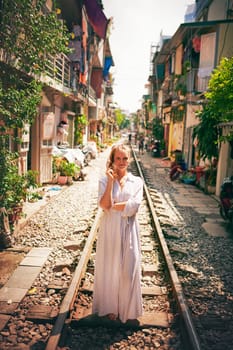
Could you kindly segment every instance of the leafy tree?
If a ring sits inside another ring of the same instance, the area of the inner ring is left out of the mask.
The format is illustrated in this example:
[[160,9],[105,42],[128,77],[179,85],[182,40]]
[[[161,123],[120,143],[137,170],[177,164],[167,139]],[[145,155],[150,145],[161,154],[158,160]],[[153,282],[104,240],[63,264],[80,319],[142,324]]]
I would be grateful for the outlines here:
[[9,0],[2,1],[0,30],[1,34],[0,39],[0,46],[6,54],[7,59],[7,63],[20,69],[28,73],[40,73],[44,71],[49,58],[49,54],[54,55],[61,52],[68,52],[67,41],[68,43],[68,31],[61,20],[59,20],[58,16],[59,10],[46,13],[45,8],[46,0],[38,0],[34,1],[30,0],[17,0],[13,1]]
[[203,109],[198,116],[201,122],[195,127],[193,137],[198,137],[198,146],[199,154],[201,158],[206,159],[206,158],[210,160],[214,157],[217,158],[218,156],[218,130],[217,126],[220,121],[217,115],[210,110],[207,104]]
[[164,138],[164,127],[162,123],[162,120],[159,118],[153,118],[152,123],[152,131],[153,137],[157,140],[162,141]]
[[209,107],[214,113],[214,114],[219,116],[220,122],[225,122],[229,121],[233,119],[233,57],[229,58],[223,58],[221,61],[219,66],[214,70],[209,83],[208,90],[206,93],[206,97],[208,101]]
[[56,11],[49,13],[45,13],[45,0],[30,1],[26,0],[5,0],[1,2],[0,45],[4,54],[4,61],[0,65],[0,119],[7,128],[18,128],[22,127],[23,123],[31,123],[36,114],[39,101],[41,97],[41,90],[42,86],[39,79],[40,74],[45,72],[49,59],[49,55],[55,55],[62,52],[68,52],[67,41],[68,43],[68,31],[58,17]]
[[224,138],[229,140],[233,139],[233,135],[231,134],[223,138],[219,133],[218,125],[223,122],[233,121],[233,57],[229,58],[223,58],[218,66],[213,72],[209,81],[208,90],[205,94],[206,99],[206,103],[203,107],[202,111],[198,112],[197,116],[201,122],[194,128],[194,137],[198,137],[198,146],[200,155],[203,159],[207,159],[211,160],[212,157],[218,157],[218,141],[224,139]]
[[82,144],[83,142],[83,131],[85,127],[88,123],[88,121],[86,115],[80,114],[76,116],[74,122],[74,143],[75,145]]
[[0,46],[3,59],[0,63],[0,172],[2,176],[0,178],[0,207],[4,205],[9,188],[14,188],[14,183],[9,175],[13,170],[15,176],[18,175],[16,166],[17,153],[10,154],[10,144],[18,144],[20,141],[18,130],[23,128],[26,123],[31,125],[37,113],[37,109],[41,99],[41,95],[42,85],[39,78],[42,73],[45,73],[47,64],[49,59],[49,55],[55,55],[62,52],[68,53],[68,31],[61,20],[58,17],[58,12],[55,8],[51,13],[45,12],[45,0],[38,0],[34,1],[30,0],[5,0],[0,2]]
[[115,111],[116,123],[120,129],[124,127],[126,118],[125,114],[123,113],[122,112],[120,109],[116,109]]

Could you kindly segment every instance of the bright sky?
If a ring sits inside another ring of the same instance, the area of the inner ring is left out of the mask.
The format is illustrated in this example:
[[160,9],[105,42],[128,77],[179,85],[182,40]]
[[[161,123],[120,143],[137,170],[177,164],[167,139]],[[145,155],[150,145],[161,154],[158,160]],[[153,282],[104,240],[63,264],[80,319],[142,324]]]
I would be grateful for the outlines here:
[[150,73],[150,60],[151,44],[157,45],[160,40],[160,32],[164,35],[173,35],[176,31],[181,23],[183,23],[187,5],[196,1],[194,0],[103,0],[104,12],[107,18],[113,17],[113,23],[109,40],[112,54],[115,65],[110,71],[113,75],[114,81],[113,90],[114,94],[113,99],[121,109],[126,110],[130,113],[135,112],[141,108],[141,104],[142,96],[147,93],[144,85],[147,84]]

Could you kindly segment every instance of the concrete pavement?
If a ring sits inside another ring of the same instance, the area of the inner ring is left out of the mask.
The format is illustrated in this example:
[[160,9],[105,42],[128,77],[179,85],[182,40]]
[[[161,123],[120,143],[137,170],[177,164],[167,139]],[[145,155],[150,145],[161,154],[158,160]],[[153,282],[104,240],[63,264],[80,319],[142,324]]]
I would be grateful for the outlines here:
[[[194,210],[199,214],[203,216],[205,221],[202,226],[207,233],[211,236],[220,237],[227,237],[232,234],[231,229],[232,231],[231,225],[222,218],[219,211],[219,199],[215,195],[211,195],[204,193],[202,189],[201,189],[195,185],[184,184],[178,180],[170,181],[169,177],[170,161],[166,159],[152,157],[149,153],[144,152],[144,155],[137,155],[141,158],[142,163],[147,163],[147,165],[156,167],[156,171],[161,173],[161,176],[166,176],[171,185],[175,190],[172,195],[176,202],[181,206],[186,208],[190,207]],[[135,149],[138,154],[136,147]]]

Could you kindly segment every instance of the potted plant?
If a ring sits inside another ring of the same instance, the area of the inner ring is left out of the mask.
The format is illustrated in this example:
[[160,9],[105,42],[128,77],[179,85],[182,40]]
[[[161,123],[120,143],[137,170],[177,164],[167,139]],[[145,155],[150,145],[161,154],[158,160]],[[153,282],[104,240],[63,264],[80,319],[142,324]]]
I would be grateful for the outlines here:
[[38,171],[28,170],[26,174],[24,176],[26,181],[27,193],[27,200],[30,202],[34,202],[38,200],[38,199],[42,199],[41,191],[40,193],[37,191],[38,187],[37,179],[38,173]]
[[216,184],[217,172],[217,168],[211,165],[210,167],[206,169],[205,173],[206,185],[206,192],[210,194],[214,194],[216,190]]
[[76,164],[72,162],[69,162],[64,158],[57,160],[57,168],[60,174],[59,173],[58,182],[60,184],[66,184],[67,182],[70,184],[72,183],[73,177],[74,177],[79,173],[80,169]]
[[60,163],[62,160],[62,158],[57,156],[53,156],[52,159],[52,183],[54,183],[54,184],[58,183],[58,179],[60,175],[59,167]]
[[67,179],[66,168],[67,160],[66,160],[62,158],[61,158],[57,160],[57,169],[59,173],[58,179],[58,183],[61,185],[65,185],[67,183]]
[[12,154],[6,150],[0,154],[0,171],[1,175],[0,180],[0,208],[6,210],[10,224],[13,225],[17,221],[18,221],[23,214],[23,204],[28,197],[30,191],[38,186],[36,180],[38,172],[30,170],[24,174],[19,174],[19,170],[18,170],[16,154]]
[[64,164],[64,168],[63,169],[65,175],[66,173],[67,179],[68,184],[72,184],[73,182],[73,177],[75,177],[75,176],[79,170],[79,167],[74,163],[70,162],[66,162],[66,164]]

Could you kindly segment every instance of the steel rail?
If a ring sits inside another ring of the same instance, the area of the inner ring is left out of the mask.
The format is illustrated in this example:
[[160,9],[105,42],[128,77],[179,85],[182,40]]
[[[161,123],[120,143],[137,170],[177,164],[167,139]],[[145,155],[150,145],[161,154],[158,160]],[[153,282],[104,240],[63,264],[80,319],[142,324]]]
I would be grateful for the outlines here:
[[51,333],[49,338],[47,342],[45,350],[56,350],[58,346],[61,336],[62,332],[65,322],[69,315],[69,313],[73,307],[74,300],[81,282],[82,277],[87,265],[90,255],[94,240],[95,240],[97,233],[101,216],[102,216],[102,209],[99,208],[87,239],[82,255],[76,268],[73,276],[72,281],[64,298],[61,305],[59,313]]
[[[175,298],[176,298],[182,323],[181,331],[183,330],[186,332],[182,332],[182,336],[187,348],[191,350],[201,350],[199,339],[192,320],[192,317],[183,293],[182,287],[175,269],[164,237],[160,225],[158,218],[155,212],[153,203],[140,166],[134,151],[132,150],[133,155],[140,177],[142,178],[143,182],[144,191],[148,205],[150,209],[154,225],[164,259],[167,264]],[[62,302],[59,313],[49,338],[47,342],[45,350],[56,350],[60,341],[63,329],[70,312],[72,310],[75,298],[88,262],[93,243],[96,237],[99,224],[102,213],[102,209],[98,209],[95,219],[85,245],[82,255],[74,273],[72,281]]]
[[187,304],[186,299],[183,293],[183,289],[174,266],[167,244],[165,239],[157,216],[155,212],[153,203],[142,172],[140,165],[138,161],[135,153],[132,148],[133,155],[139,174],[143,181],[144,191],[151,213],[156,232],[164,259],[167,265],[172,285],[174,295],[177,301],[179,312],[181,317],[182,323],[181,331],[183,331],[183,326],[186,333],[182,332],[183,340],[186,345],[185,349],[194,350],[201,350],[200,341],[195,328],[192,318],[191,313]]

